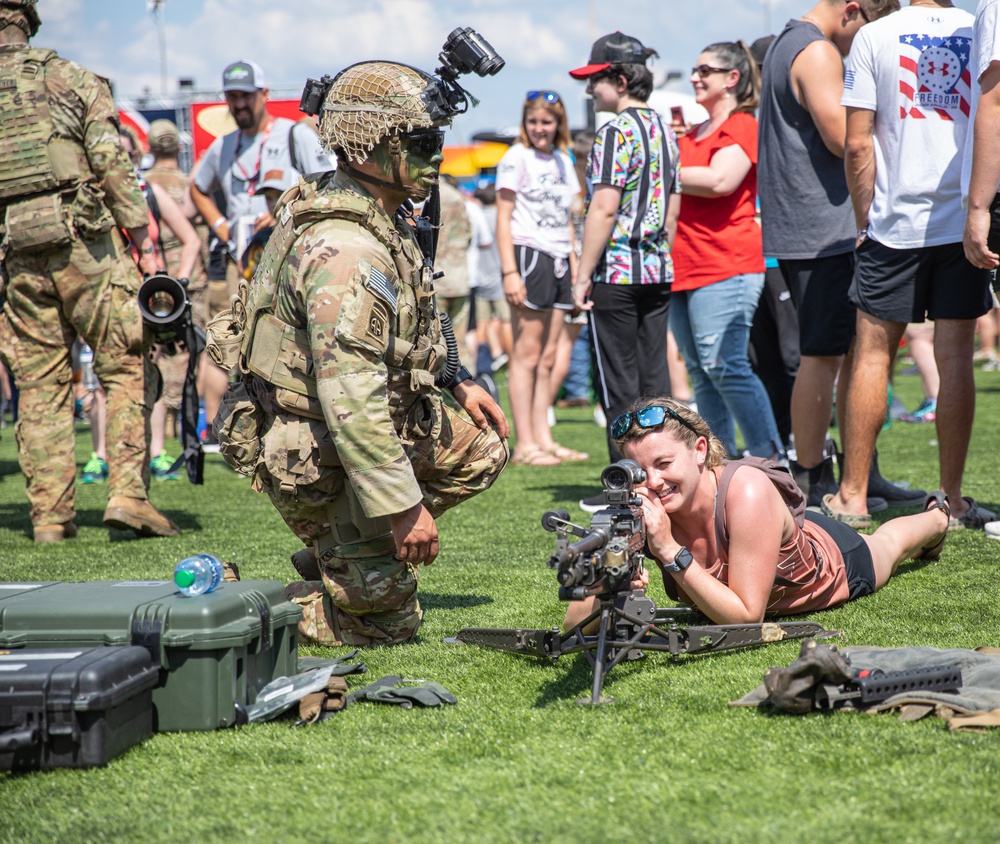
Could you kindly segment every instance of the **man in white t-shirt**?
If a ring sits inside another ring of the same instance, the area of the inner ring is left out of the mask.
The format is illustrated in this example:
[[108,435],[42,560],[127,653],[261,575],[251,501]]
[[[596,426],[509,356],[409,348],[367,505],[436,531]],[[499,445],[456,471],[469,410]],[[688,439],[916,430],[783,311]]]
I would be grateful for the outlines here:
[[962,246],[961,164],[972,94],[968,67],[973,16],[952,6],[950,0],[921,1],[864,27],[855,38],[846,65],[843,105],[847,107],[846,172],[857,224],[857,263],[849,297],[858,308],[855,359],[845,400],[844,429],[845,463],[839,492],[823,500],[826,514],[857,526],[867,520],[866,497],[869,467],[875,440],[885,418],[887,381],[903,331],[908,323],[935,320],[935,357],[941,380],[937,411],[941,487],[951,500],[951,529],[979,528],[994,515],[960,493],[975,407],[972,355],[975,320],[990,309],[988,273],[967,262]]
[[[237,130],[215,139],[199,163],[191,183],[192,199],[214,234],[223,242],[231,244],[230,253],[234,260],[227,273],[228,289],[224,307],[235,292],[240,277],[234,262],[257,231],[274,226],[276,222],[269,212],[260,184],[263,173],[279,170],[297,175],[329,170],[334,166],[327,155],[321,151],[319,139],[311,125],[271,116],[266,107],[268,92],[262,69],[253,61],[241,60],[228,65],[222,73],[222,86],[229,110],[237,125]],[[216,205],[212,197],[216,191],[221,191],[225,199],[225,215]],[[214,311],[217,303],[210,303]]]
[[975,129],[967,134],[962,174],[963,193],[967,200],[968,211],[963,241],[967,258],[976,266],[986,269],[997,268],[1000,261],[997,244],[989,245],[988,240],[991,218],[991,206],[996,200],[1000,183],[1000,135],[995,128],[1000,120],[1000,0],[980,0],[976,12],[969,70],[973,79],[970,120]]

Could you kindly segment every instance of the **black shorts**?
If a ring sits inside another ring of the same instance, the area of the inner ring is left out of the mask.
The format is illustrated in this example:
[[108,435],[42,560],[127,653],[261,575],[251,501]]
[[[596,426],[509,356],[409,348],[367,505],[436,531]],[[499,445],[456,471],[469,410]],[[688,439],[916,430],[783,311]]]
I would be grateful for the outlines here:
[[872,594],[876,591],[875,571],[870,550],[864,538],[857,532],[848,526],[823,514],[806,510],[805,518],[819,527],[832,538],[840,550],[844,559],[849,590],[849,601]]
[[990,271],[974,267],[965,257],[962,242],[909,249],[895,249],[868,238],[858,249],[858,259],[849,298],[858,309],[879,319],[897,323],[923,322],[925,317],[932,319],[974,320],[987,312],[993,307],[989,289]]
[[557,260],[550,255],[527,246],[515,245],[515,257],[520,274],[527,290],[525,307],[538,311],[545,311],[555,309],[572,310],[572,281],[569,269],[568,259],[560,259],[558,269],[562,269],[562,274],[557,276]]
[[846,354],[854,337],[856,325],[856,307],[849,301],[848,294],[854,273],[855,256],[853,252],[811,259],[778,259],[779,266],[796,307],[798,317],[800,354],[813,357],[834,357]]

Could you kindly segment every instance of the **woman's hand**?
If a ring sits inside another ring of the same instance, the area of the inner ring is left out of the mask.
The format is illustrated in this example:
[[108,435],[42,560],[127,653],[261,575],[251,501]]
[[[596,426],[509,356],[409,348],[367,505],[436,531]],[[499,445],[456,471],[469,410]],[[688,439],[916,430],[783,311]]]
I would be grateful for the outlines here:
[[658,560],[672,559],[672,555],[677,549],[677,544],[672,535],[672,531],[669,517],[659,500],[646,487],[637,487],[636,492],[642,500],[643,513],[647,544],[652,555]]
[[526,287],[519,272],[511,272],[504,275],[503,280],[503,289],[506,298],[511,307],[519,308],[523,307],[526,299]]

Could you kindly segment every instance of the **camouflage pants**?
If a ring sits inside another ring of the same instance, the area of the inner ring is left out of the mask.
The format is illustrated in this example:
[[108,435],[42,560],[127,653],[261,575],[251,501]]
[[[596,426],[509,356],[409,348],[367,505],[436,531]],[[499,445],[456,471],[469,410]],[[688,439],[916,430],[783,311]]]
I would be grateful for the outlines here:
[[147,457],[151,400],[146,394],[148,360],[143,349],[142,325],[137,302],[140,273],[118,248],[119,235],[113,231],[92,241],[77,240],[71,245],[43,253],[24,255],[12,251],[5,260],[9,278],[6,303],[0,316],[0,350],[20,391],[19,416],[16,429],[20,464],[26,478],[33,525],[67,523],[75,517],[75,443],[73,415],[71,347],[78,334],[95,350],[94,369],[107,394],[107,452],[109,471],[108,494],[146,499],[149,480]]
[[[271,500],[290,528],[319,558],[323,581],[300,581],[286,587],[290,599],[301,605],[305,614],[299,630],[305,640],[327,645],[395,644],[413,639],[423,616],[417,598],[418,568],[396,557],[389,517],[368,518],[340,468],[314,484],[298,488],[294,498],[277,491],[277,486],[265,483]],[[507,445],[492,428],[481,432],[449,396],[445,401],[434,399],[433,406],[441,421],[427,437],[401,439],[424,494],[423,503],[436,518],[448,509],[488,488],[501,472],[509,456]]]

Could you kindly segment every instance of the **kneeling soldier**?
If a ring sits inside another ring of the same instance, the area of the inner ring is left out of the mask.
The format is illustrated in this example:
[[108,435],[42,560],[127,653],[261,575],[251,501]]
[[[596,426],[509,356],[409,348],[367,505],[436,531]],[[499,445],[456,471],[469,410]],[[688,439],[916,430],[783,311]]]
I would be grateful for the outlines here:
[[443,127],[451,120],[422,95],[435,78],[415,69],[381,61],[350,66],[327,85],[320,123],[320,138],[338,157],[338,171],[304,179],[284,194],[275,213],[278,223],[250,284],[212,324],[210,349],[224,364],[225,335],[234,351],[238,340],[241,381],[230,388],[215,424],[222,451],[233,467],[254,478],[254,489],[266,492],[286,522],[307,547],[292,559],[305,580],[288,586],[289,597],[304,607],[304,639],[323,644],[392,644],[412,639],[423,617],[416,596],[419,564],[430,564],[439,552],[436,516],[490,486],[506,464],[508,425],[500,406],[459,367],[448,319],[437,314],[429,264],[424,262],[408,218],[396,213],[408,200],[421,201],[432,192],[442,159]]

